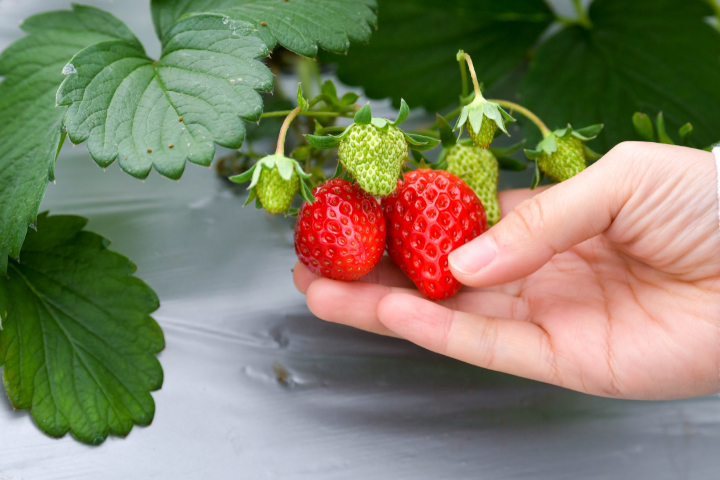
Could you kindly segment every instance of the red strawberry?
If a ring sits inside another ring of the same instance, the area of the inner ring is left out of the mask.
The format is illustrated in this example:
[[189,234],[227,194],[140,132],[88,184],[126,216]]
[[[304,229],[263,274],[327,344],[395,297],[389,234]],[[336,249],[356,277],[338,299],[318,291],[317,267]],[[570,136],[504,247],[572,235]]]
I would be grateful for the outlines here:
[[329,180],[312,191],[316,200],[312,203],[305,202],[299,212],[295,228],[295,249],[299,260],[314,273],[336,280],[351,281],[362,277],[375,267],[382,257],[385,244],[385,223],[381,207],[374,198],[359,187],[341,179]]
[[404,174],[404,181],[399,181],[397,190],[383,201],[387,229],[387,249],[392,259],[415,284],[424,295],[433,300],[445,299],[457,293],[461,285],[452,275],[448,266],[448,256],[450,252],[485,232],[487,228],[486,216],[483,206],[471,188],[459,178],[445,171],[421,169]]

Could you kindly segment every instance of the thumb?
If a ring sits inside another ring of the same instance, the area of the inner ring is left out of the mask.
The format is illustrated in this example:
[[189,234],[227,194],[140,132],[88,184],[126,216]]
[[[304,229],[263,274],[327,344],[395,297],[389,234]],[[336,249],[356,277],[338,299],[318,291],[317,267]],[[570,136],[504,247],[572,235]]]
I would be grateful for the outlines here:
[[616,148],[590,167],[574,177],[523,202],[486,233],[454,251],[449,255],[449,266],[455,278],[465,285],[480,287],[504,284],[527,276],[538,270],[556,254],[564,252],[576,245],[605,231],[632,193],[632,176],[628,174],[631,163],[632,146],[624,145]]

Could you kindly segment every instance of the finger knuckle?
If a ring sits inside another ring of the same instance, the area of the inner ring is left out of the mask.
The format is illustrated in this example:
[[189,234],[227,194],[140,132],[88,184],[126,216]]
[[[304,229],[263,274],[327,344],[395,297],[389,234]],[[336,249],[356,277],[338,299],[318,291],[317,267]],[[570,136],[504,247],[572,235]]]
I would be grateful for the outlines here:
[[535,237],[536,232],[542,231],[545,224],[545,218],[543,205],[538,195],[526,200],[519,204],[513,211],[510,216],[516,221],[506,222],[514,226],[517,230],[513,233],[521,238],[527,236]]

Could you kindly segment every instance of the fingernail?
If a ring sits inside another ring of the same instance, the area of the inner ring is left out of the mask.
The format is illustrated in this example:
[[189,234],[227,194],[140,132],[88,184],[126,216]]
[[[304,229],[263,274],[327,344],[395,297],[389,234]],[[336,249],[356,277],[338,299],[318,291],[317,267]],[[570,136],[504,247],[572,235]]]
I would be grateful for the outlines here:
[[476,239],[452,252],[448,258],[450,263],[455,270],[467,274],[473,274],[486,267],[493,261],[497,254],[495,247],[491,240],[484,235]]

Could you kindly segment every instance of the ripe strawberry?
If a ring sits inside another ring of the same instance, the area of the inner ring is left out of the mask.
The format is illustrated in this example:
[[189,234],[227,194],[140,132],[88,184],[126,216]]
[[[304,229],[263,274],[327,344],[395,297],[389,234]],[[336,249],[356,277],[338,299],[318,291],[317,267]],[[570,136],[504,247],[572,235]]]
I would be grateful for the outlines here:
[[461,285],[451,274],[448,264],[448,254],[487,230],[485,210],[472,189],[456,176],[441,170],[420,169],[404,174],[404,181],[398,181],[398,189],[383,201],[387,230],[387,250],[393,260],[414,283],[425,296],[434,300],[445,299],[457,293]]
[[457,176],[470,186],[480,199],[486,212],[488,225],[492,226],[498,222],[501,216],[497,193],[499,177],[499,166],[498,161],[492,151],[472,146],[457,144],[448,149],[444,158],[447,163],[447,171]]
[[295,230],[295,249],[299,260],[314,273],[336,280],[350,281],[362,277],[375,267],[382,257],[385,243],[386,229],[381,207],[374,198],[349,182],[341,179],[335,179],[326,182],[312,191],[315,201],[311,203],[305,202],[299,211]]
[[540,171],[557,181],[561,182],[571,178],[586,168],[588,159],[597,158],[595,153],[588,149],[583,143],[594,138],[599,134],[603,127],[602,124],[575,130],[569,125],[566,129],[556,130],[548,134],[538,145],[535,150],[525,150],[526,155],[530,160],[535,160]]
[[338,148],[338,154],[340,161],[345,168],[365,191],[374,195],[388,195],[393,191],[408,152],[408,143],[403,132],[398,128],[388,124],[382,130],[373,124],[362,125],[358,124],[353,124],[340,141]]
[[270,169],[262,169],[256,188],[257,195],[263,207],[271,214],[278,214],[287,212],[291,205],[293,199],[300,189],[300,178],[293,169],[290,180],[286,180],[281,176],[277,166]]

